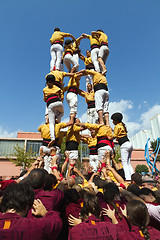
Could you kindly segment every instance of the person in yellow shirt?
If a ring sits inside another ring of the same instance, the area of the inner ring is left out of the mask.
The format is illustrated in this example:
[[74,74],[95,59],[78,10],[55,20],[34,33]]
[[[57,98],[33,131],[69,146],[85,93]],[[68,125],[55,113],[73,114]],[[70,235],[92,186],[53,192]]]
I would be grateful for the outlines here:
[[98,124],[84,123],[79,123],[81,122],[75,124],[78,126],[82,126],[80,127],[86,128],[92,130],[92,129],[96,131],[97,141],[98,156],[98,160],[102,163],[106,162],[105,161],[104,159],[105,157],[105,153],[108,149],[112,154],[114,150],[114,145],[113,141],[109,139],[110,136],[110,139],[112,135],[112,131],[110,127],[105,125],[99,124],[99,122],[96,123]]
[[98,164],[98,157],[97,144],[97,140],[96,131],[92,129],[91,131],[90,129],[91,136],[87,135],[89,136],[85,135],[81,135],[81,140],[86,143],[87,143],[89,150],[89,162],[91,166],[92,167],[94,172],[98,171],[97,170]]
[[95,68],[95,71],[100,72],[100,68],[98,60],[98,57],[100,45],[98,37],[93,33],[95,32],[91,33],[91,35],[90,35],[83,33],[81,36],[84,38],[88,38],[90,40],[91,48],[91,58]]
[[50,130],[51,141],[48,145],[48,147],[52,146],[55,140],[55,120],[56,118],[59,123],[61,119],[62,118],[64,113],[63,104],[61,100],[61,97],[63,97],[63,90],[58,87],[55,85],[54,84],[55,80],[55,76],[54,75],[50,75],[50,77],[46,79],[47,88],[46,86],[43,90],[43,96],[44,100],[47,104],[49,118],[49,122]]
[[[94,71],[95,69],[93,63],[91,59],[91,54],[90,50],[87,50],[86,53],[86,58],[83,54],[79,53],[79,58],[84,61],[85,67],[86,65],[85,69]],[[87,90],[87,86],[90,82],[93,86],[93,76],[91,75],[87,75],[85,76],[86,82],[86,88]]]
[[[51,79],[53,74],[55,78],[54,85],[61,89],[63,88],[63,81],[64,77],[71,77],[75,75],[72,73],[67,73],[62,71],[54,70],[56,71],[52,71],[45,76],[46,81],[49,80],[50,77]],[[62,100],[62,97],[61,98]]]
[[75,116],[76,118],[77,110],[78,99],[77,95],[79,90],[80,81],[80,77],[77,77],[75,73],[74,76],[70,78],[70,79],[67,86],[63,88],[64,93],[66,90],[67,92],[66,99],[70,109],[70,120],[72,123],[73,124]]
[[107,72],[106,68],[105,63],[107,59],[109,54],[108,41],[108,36],[103,32],[104,31],[100,29],[95,32],[94,33],[98,38],[99,39],[100,47],[98,56],[98,60],[102,68],[102,74],[105,74]]
[[81,77],[86,75],[89,74],[93,76],[93,84],[95,95],[95,103],[96,111],[97,111],[100,123],[100,124],[104,124],[103,118],[103,116],[106,122],[106,125],[110,126],[109,125],[109,114],[108,110],[109,104],[109,94],[107,85],[107,80],[105,76],[101,73],[95,71],[87,70],[84,69],[75,74],[78,76],[76,77]]
[[83,130],[83,127],[76,126],[75,124],[76,124],[81,122],[80,121],[80,120],[76,118],[75,117],[74,122],[75,123],[74,125],[70,126],[66,134],[66,149],[69,153],[69,163],[73,165],[75,165],[76,162],[78,158],[78,148],[80,141],[81,137],[80,136],[80,131]]
[[51,45],[50,52],[51,56],[50,67],[50,71],[52,71],[56,69],[56,70],[60,70],[60,68],[63,52],[63,47],[64,37],[71,37],[74,41],[75,39],[72,34],[68,33],[61,32],[59,28],[55,28],[51,38],[50,41]]
[[95,107],[95,94],[93,90],[92,89],[92,85],[89,83],[88,82],[87,88],[87,92],[84,91],[79,89],[79,95],[86,98],[85,99],[85,100],[87,104],[87,122],[91,123],[95,123],[95,122],[98,118],[98,117]]
[[131,159],[131,155],[133,148],[133,147],[127,136],[127,130],[125,124],[122,122],[123,116],[121,113],[117,112],[112,115],[111,118],[113,121],[114,126],[115,124],[114,133],[113,132],[112,137],[109,139],[113,139],[116,138],[120,146],[121,155],[121,159],[125,175],[125,179],[128,181],[129,180],[131,180],[131,176],[134,172],[130,161]]
[[[78,71],[79,63],[79,58],[78,58],[73,54],[75,53],[77,48],[78,48],[78,43],[76,41],[73,43],[70,39],[67,39],[65,42],[64,48],[64,52],[63,61],[67,68],[70,73],[73,73]],[[73,65],[72,67],[70,66]],[[73,45],[74,43],[75,45]]]

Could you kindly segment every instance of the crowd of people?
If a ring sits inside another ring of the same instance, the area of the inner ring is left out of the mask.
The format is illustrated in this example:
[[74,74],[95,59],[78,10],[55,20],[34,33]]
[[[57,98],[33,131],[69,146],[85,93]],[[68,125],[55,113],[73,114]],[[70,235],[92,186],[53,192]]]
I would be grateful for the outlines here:
[[[39,150],[39,155],[34,163],[16,179],[5,180],[0,182],[0,239],[26,240],[55,239],[85,240],[93,239],[101,240],[106,239],[111,240],[122,239],[147,240],[151,239],[156,240],[160,239],[160,175],[152,177],[149,173],[146,177],[134,172],[130,160],[133,147],[127,136],[127,130],[123,121],[123,115],[119,112],[112,114],[111,118],[115,126],[113,131],[110,125],[108,108],[109,104],[109,96],[106,75],[107,70],[105,65],[109,52],[107,35],[101,30],[94,31],[89,35],[84,33],[77,39],[71,34],[62,32],[56,27],[50,40],[51,46],[50,51],[51,55],[50,72],[46,76],[46,86],[43,90],[44,100],[46,102],[45,123],[38,128],[43,139],[43,143]],[[78,167],[78,148],[80,141],[87,143],[89,150],[89,162],[85,174]],[[87,122],[82,123],[76,116],[77,112],[78,94],[85,98],[87,105]],[[69,123],[60,122],[64,112],[63,104],[64,94],[67,90],[66,98],[70,109]],[[80,41],[85,38],[90,39],[91,51],[87,50],[86,57],[82,55],[80,48]],[[121,155],[121,163],[117,163],[115,157],[114,138],[119,142]],[[65,161],[61,162],[61,145],[65,136],[66,141]],[[86,76],[86,91],[79,88],[81,76]],[[86,68],[79,71],[79,59],[84,61]],[[64,77],[70,77],[67,87],[63,82]],[[68,73],[63,71],[63,63],[67,66]],[[83,134],[84,129],[88,129],[88,134]],[[64,42],[64,37],[69,37],[73,40],[68,39]],[[65,131],[61,129],[69,128]]]

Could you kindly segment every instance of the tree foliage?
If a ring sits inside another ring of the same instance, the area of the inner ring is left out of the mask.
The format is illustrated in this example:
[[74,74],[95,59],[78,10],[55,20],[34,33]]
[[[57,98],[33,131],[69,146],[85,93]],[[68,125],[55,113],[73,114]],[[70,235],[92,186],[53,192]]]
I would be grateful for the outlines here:
[[115,146],[115,160],[118,164],[120,161],[121,155],[120,150],[120,146]]
[[135,169],[135,172],[139,173],[144,172],[149,172],[149,170],[147,166],[143,164],[142,165],[138,164]]
[[[154,152],[156,150],[157,144],[157,140],[154,140],[150,142],[151,146],[151,148],[153,151]],[[158,155],[156,160],[160,161],[160,155],[159,157]],[[160,149],[158,153],[159,155],[160,153]],[[160,143],[160,142],[158,142],[159,145]]]
[[18,145],[14,146],[14,150],[12,155],[8,157],[7,158],[11,161],[17,166],[21,166],[23,169],[23,170],[30,167],[32,162],[34,162],[36,158],[36,152],[35,154],[32,150],[32,148],[31,146],[28,152],[25,151],[24,147],[22,147],[17,144]]

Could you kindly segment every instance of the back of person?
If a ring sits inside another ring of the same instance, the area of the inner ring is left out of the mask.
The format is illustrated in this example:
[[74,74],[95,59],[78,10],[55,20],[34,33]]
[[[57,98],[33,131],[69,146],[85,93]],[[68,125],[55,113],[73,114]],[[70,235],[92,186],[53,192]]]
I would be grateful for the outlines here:
[[[129,232],[124,232],[118,231],[118,240],[143,240],[145,239],[143,234],[140,230],[139,227],[135,226],[133,226],[131,232],[127,231]],[[150,235],[150,240],[160,240],[160,232],[157,230],[153,228],[149,227],[148,226],[148,231]]]
[[56,239],[61,229],[62,225],[61,220],[58,213],[54,212],[51,212],[46,214],[47,216],[43,218],[38,218],[32,219],[24,218],[14,213],[9,213],[1,214],[0,212],[0,240],[4,239],[7,240],[41,240],[52,239],[52,240]]
[[107,223],[103,222],[99,219],[92,215],[86,221],[79,224],[71,229],[70,236],[70,240],[91,240],[89,239],[98,240],[106,239],[109,240],[117,240],[117,231],[115,225],[111,223]]

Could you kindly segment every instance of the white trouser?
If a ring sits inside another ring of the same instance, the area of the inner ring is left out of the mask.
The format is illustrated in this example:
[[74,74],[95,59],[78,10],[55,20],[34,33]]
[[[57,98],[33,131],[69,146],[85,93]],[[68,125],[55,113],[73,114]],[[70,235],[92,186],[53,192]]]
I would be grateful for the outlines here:
[[98,115],[95,108],[90,108],[88,109],[87,110],[87,122],[90,123],[96,123],[94,122],[98,119]]
[[100,48],[95,48],[91,50],[91,59],[95,68],[96,71],[99,72],[100,72],[100,68],[99,63],[97,59],[98,59],[99,49]]
[[94,172],[98,171],[97,170],[98,164],[99,161],[98,160],[98,155],[89,155],[89,162],[91,166],[92,167]]
[[47,156],[47,154],[44,158],[44,169],[49,172],[48,173],[52,172],[51,171],[51,167],[50,169],[52,160],[51,156]]
[[50,65],[50,70],[51,72],[54,68],[54,65],[58,71],[59,69],[60,71],[60,67],[63,53],[63,47],[59,44],[53,44],[50,49],[51,58]]
[[72,63],[73,67],[75,67],[77,70],[79,66],[79,64],[76,60],[74,56],[73,54],[73,56],[70,54],[66,54],[64,57],[63,61],[67,68],[69,72],[70,72],[72,68],[71,65]]
[[95,103],[96,111],[98,112],[99,110],[103,110],[103,112],[104,114],[108,112],[109,102],[109,92],[103,89],[101,89],[95,92]]
[[79,64],[79,56],[76,52],[76,54],[73,54],[73,57],[74,59],[77,63],[76,72],[78,72]]
[[120,146],[121,154],[121,159],[125,175],[126,180],[131,180],[131,176],[134,172],[130,161],[131,159],[131,155],[133,148],[133,147],[130,141],[128,141],[124,143]]
[[98,160],[101,161],[105,158],[105,153],[106,151],[110,151],[111,155],[113,153],[113,149],[108,145],[98,148]]
[[48,109],[49,122],[50,132],[51,140],[55,140],[55,132],[54,130],[55,126],[54,128],[55,124],[55,120],[56,118],[59,122],[60,121],[64,114],[63,103],[59,101],[49,104]]
[[99,57],[101,57],[104,63],[105,63],[107,59],[109,54],[109,50],[108,46],[102,45],[99,50],[98,58]]
[[76,113],[75,114],[77,113],[77,105],[78,101],[77,94],[76,94],[72,92],[68,92],[66,96],[66,99],[70,109],[70,114]]

